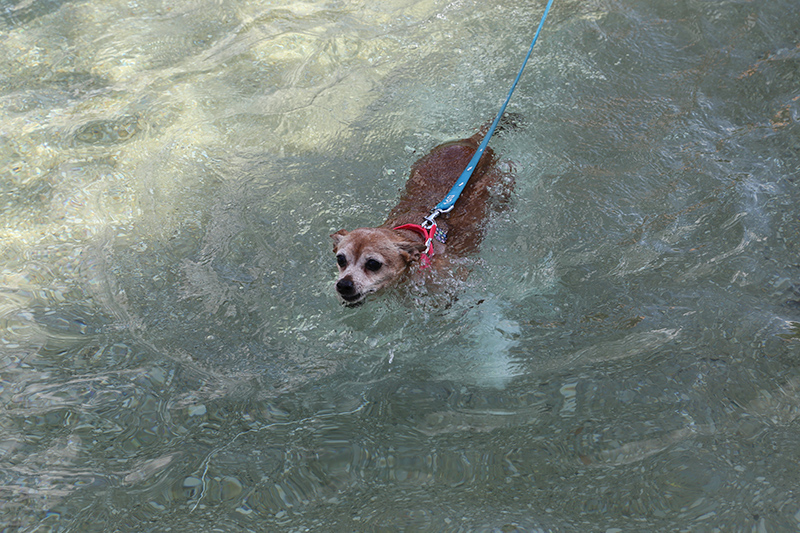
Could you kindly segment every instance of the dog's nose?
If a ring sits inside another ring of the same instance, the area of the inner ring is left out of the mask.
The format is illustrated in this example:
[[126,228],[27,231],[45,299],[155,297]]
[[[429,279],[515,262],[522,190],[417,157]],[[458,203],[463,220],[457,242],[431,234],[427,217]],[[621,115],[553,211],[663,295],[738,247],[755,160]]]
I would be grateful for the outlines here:
[[343,278],[338,281],[336,285],[336,289],[341,295],[346,297],[355,295],[355,285],[351,279]]

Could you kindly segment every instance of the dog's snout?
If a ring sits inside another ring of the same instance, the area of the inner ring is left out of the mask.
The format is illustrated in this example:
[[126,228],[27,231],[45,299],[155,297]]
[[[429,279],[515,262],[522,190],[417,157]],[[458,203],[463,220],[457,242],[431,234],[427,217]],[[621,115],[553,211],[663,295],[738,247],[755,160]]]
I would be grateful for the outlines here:
[[354,295],[356,291],[355,286],[352,280],[347,278],[344,278],[339,280],[336,284],[336,289],[342,296],[346,297]]

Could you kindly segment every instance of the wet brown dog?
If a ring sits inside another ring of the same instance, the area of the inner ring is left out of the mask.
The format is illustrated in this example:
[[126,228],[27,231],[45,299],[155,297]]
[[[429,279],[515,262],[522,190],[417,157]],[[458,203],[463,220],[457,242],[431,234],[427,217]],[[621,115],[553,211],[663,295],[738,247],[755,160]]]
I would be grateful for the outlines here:
[[[369,294],[380,290],[403,278],[426,250],[425,237],[414,230],[397,228],[407,224],[420,224],[435,205],[445,197],[478,148],[487,128],[483,129],[471,137],[439,145],[414,164],[403,195],[384,223],[376,228],[360,228],[349,232],[341,230],[331,235],[339,269],[339,277],[335,285],[337,296],[346,305],[358,304]],[[439,217],[436,221],[438,228],[446,237],[446,243],[433,240],[430,267],[435,270],[448,267],[448,257],[462,256],[477,250],[483,236],[483,222],[488,213],[491,198],[495,196],[505,201],[513,186],[513,178],[510,172],[502,172],[492,151],[487,148],[453,210]]]

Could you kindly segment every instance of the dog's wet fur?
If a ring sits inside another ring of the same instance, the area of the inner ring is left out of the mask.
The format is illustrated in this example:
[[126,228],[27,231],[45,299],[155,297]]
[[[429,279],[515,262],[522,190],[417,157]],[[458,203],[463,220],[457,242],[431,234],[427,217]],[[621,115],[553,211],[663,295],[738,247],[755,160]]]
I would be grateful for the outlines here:
[[[374,228],[361,228],[350,231],[342,230],[332,234],[339,274],[335,287],[337,296],[344,305],[358,305],[369,294],[377,292],[403,279],[425,250],[424,238],[413,230],[391,229],[406,224],[420,224],[435,205],[445,197],[475,153],[486,132],[486,126],[471,137],[439,145],[413,165],[404,193],[383,224]],[[499,169],[497,159],[491,149],[487,147],[452,212],[437,217],[436,224],[447,233],[446,244],[434,240],[430,269],[434,271],[448,267],[448,258],[460,257],[476,251],[483,237],[483,222],[487,215],[494,196],[506,201],[513,186],[513,174]]]

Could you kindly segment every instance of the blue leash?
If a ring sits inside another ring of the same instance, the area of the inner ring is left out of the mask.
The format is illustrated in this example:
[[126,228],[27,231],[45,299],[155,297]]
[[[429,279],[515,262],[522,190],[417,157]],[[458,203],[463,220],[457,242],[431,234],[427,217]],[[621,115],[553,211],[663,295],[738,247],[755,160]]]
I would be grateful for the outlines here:
[[531,55],[551,6],[554,0],[548,0],[547,4],[529,49],[520,69],[508,93],[507,97],[481,143],[467,166],[449,192],[441,202],[435,206],[430,215],[424,220],[431,225],[433,225],[433,219],[440,214],[449,212],[452,209],[473,173],[501,119],[516,87],[522,75],[524,69]]

